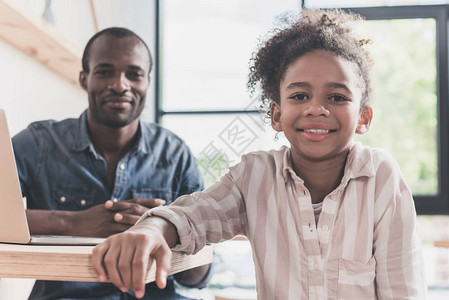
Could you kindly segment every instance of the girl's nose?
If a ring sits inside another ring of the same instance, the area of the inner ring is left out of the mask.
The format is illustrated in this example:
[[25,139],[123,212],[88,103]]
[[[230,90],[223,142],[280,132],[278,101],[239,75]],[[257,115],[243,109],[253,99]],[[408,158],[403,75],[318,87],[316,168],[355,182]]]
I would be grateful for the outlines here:
[[307,116],[329,116],[330,112],[329,110],[321,100],[317,99],[310,99],[312,100],[308,102],[306,109],[304,111],[304,115]]

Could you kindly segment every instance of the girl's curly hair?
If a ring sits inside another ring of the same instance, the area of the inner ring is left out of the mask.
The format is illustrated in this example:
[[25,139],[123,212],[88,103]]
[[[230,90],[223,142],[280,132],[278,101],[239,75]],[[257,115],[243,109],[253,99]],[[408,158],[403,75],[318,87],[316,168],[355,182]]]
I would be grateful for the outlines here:
[[336,9],[331,10],[305,9],[300,13],[299,19],[292,20],[287,14],[282,18],[287,27],[274,29],[271,37],[260,45],[250,60],[250,72],[247,87],[253,95],[257,88],[261,89],[260,99],[261,103],[260,108],[269,114],[269,108],[272,101],[280,104],[280,83],[287,69],[296,59],[309,52],[320,49],[334,54],[356,64],[363,85],[361,108],[368,105],[371,99],[372,89],[370,77],[370,72],[372,61],[364,46],[371,41],[363,39],[357,39],[351,27],[352,23],[362,20],[361,16],[351,13]]

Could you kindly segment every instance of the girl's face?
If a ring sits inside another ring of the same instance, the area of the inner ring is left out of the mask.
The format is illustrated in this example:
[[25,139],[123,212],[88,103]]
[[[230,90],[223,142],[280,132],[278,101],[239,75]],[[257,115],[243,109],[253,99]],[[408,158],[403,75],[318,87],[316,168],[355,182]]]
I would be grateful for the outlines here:
[[299,158],[311,161],[322,161],[347,155],[354,133],[363,134],[368,131],[372,117],[372,110],[369,106],[361,109],[362,91],[363,83],[358,74],[356,65],[344,59],[322,50],[315,50],[302,56],[292,63],[285,73],[280,83],[280,105],[273,102],[271,106],[271,119],[272,127],[277,131],[283,131],[292,146],[292,159]]

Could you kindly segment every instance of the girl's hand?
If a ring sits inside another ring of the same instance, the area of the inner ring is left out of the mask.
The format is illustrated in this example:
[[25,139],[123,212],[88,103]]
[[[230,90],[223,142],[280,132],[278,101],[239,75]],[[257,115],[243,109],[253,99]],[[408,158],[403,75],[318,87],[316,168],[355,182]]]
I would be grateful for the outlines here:
[[156,283],[159,288],[165,288],[167,277],[170,271],[171,255],[171,251],[162,233],[161,229],[157,226],[148,226],[145,221],[129,229],[128,231],[111,236],[93,249],[92,258],[93,266],[99,277],[100,281],[105,281],[108,279],[123,292],[127,292],[130,288],[135,294],[137,298],[143,297],[145,292],[145,278],[149,263],[153,263],[150,259],[151,256],[156,262]]

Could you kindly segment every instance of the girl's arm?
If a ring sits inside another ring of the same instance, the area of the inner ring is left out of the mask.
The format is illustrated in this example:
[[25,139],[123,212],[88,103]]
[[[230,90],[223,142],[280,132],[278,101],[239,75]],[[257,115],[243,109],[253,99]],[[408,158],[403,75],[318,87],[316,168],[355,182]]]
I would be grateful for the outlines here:
[[135,294],[137,298],[143,297],[145,290],[145,273],[151,256],[156,262],[156,283],[159,288],[165,288],[167,277],[170,271],[171,253],[170,248],[177,244],[178,237],[174,226],[163,218],[155,217],[148,217],[127,231],[110,237],[106,240],[94,248],[92,255],[93,266],[99,277],[100,281],[105,281],[107,278],[123,292],[127,292],[130,288]]
[[203,248],[206,243],[214,243],[232,238],[236,235],[244,233],[244,229],[246,222],[241,185],[246,163],[241,163],[232,168],[221,180],[204,191],[180,197],[168,207],[155,208],[146,212],[144,216],[131,228],[127,231],[110,237],[105,241],[94,248],[93,255],[94,268],[103,282],[108,277],[121,291],[133,290],[137,297],[142,297],[145,289],[144,278],[150,255],[156,262],[156,282],[159,288],[165,287],[166,278],[169,271],[171,259],[171,248],[176,246],[175,250],[191,254],[195,253]]
[[415,209],[413,199],[409,189],[405,187],[405,183],[400,179],[402,187],[388,202],[388,204],[381,209],[376,206],[376,212],[379,217],[374,230],[374,256],[376,260],[376,278],[377,294],[379,299],[425,299],[427,287],[425,281],[422,252]]

